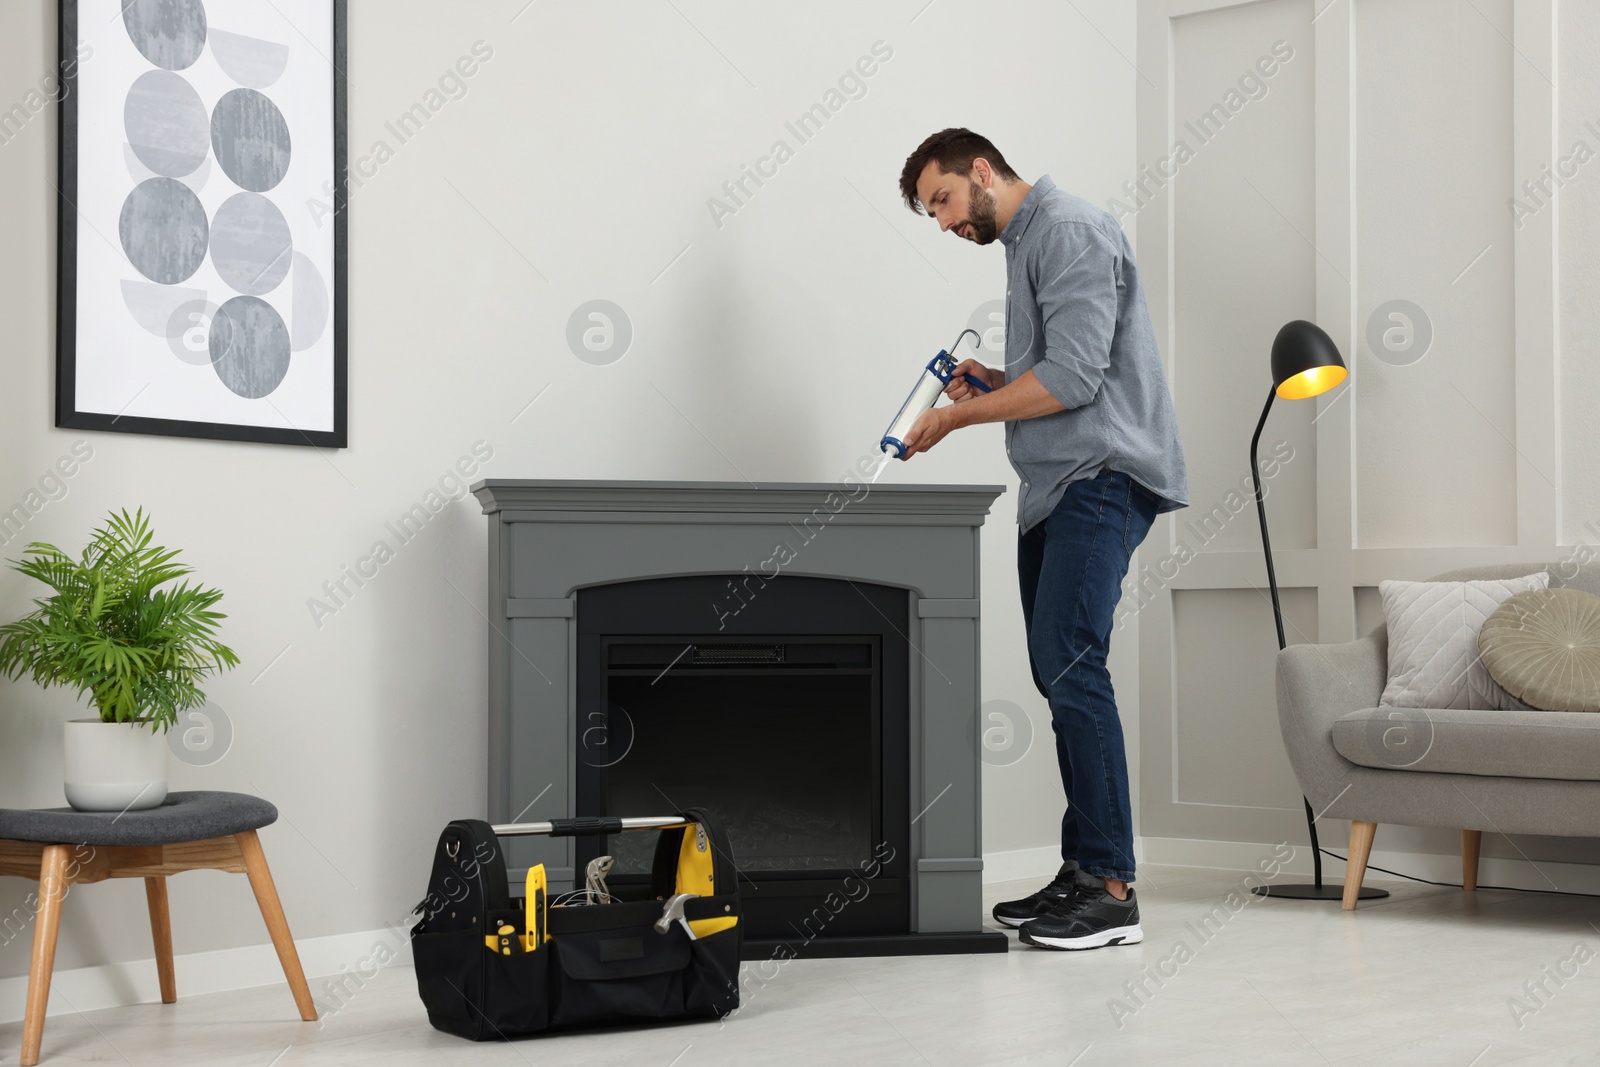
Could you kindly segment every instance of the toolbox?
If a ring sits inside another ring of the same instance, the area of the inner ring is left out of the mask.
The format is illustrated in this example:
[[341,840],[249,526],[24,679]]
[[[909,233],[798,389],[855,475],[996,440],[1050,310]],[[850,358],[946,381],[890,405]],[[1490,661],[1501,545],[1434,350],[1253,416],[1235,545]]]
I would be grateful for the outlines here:
[[[568,1026],[654,1019],[727,1016],[739,1006],[740,911],[737,879],[724,829],[713,815],[691,807],[674,816],[639,818],[580,818],[494,826],[478,820],[452,821],[439,838],[427,895],[416,910],[421,917],[410,933],[417,983],[430,1022],[436,1029],[474,1040],[496,1040]],[[513,899],[500,838],[536,834],[555,836],[605,835],[656,830],[658,837],[647,894],[603,903],[584,901],[582,891],[551,899],[542,865],[530,869],[522,897]]]

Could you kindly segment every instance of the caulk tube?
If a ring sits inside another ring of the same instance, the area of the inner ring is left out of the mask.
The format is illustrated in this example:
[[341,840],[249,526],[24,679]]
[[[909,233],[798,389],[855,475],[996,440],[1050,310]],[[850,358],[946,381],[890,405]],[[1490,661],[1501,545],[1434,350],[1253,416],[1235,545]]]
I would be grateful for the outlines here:
[[[935,405],[946,387],[953,379],[954,360],[942,349],[928,364],[880,442],[880,449],[898,459],[906,453],[905,437],[920,415]],[[989,387],[974,377],[965,376],[966,382],[983,392],[990,392]]]

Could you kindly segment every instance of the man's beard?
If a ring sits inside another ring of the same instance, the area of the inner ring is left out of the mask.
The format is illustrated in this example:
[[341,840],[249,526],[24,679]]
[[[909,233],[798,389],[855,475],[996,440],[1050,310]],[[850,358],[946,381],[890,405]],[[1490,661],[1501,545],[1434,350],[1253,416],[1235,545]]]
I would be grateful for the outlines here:
[[966,221],[972,231],[971,241],[980,245],[985,245],[994,241],[998,235],[994,198],[975,181],[969,180],[970,186],[969,209],[969,217]]

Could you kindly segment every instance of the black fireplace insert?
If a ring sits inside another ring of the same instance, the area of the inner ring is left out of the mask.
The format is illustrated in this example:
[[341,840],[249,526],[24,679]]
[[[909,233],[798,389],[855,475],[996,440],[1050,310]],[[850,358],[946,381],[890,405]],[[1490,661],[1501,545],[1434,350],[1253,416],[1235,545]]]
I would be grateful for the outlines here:
[[[908,593],[905,589],[823,578],[739,574],[660,578],[586,588],[577,593],[576,814],[627,816],[705,807],[721,816],[740,878],[748,942],[785,942],[798,953],[815,941],[906,934],[910,929],[909,692]],[[642,892],[649,881],[651,834],[577,839],[577,872],[602,853],[615,859],[608,883],[622,895]]]

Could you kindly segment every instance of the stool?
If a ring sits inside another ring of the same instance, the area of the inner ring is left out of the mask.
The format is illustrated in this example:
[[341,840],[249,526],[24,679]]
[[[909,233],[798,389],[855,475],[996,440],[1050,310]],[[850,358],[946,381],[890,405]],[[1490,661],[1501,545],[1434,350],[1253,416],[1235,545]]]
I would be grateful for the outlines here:
[[96,882],[108,878],[144,877],[163,1004],[177,1000],[166,877],[187,870],[212,869],[247,875],[303,1021],[316,1021],[316,1010],[256,830],[277,821],[277,808],[263,799],[242,794],[206,791],[170,793],[162,805],[147,810],[89,814],[68,809],[21,810],[0,808],[0,874],[38,879],[40,885],[20,1063],[24,1067],[38,1064],[54,961],[62,901],[72,884]]

